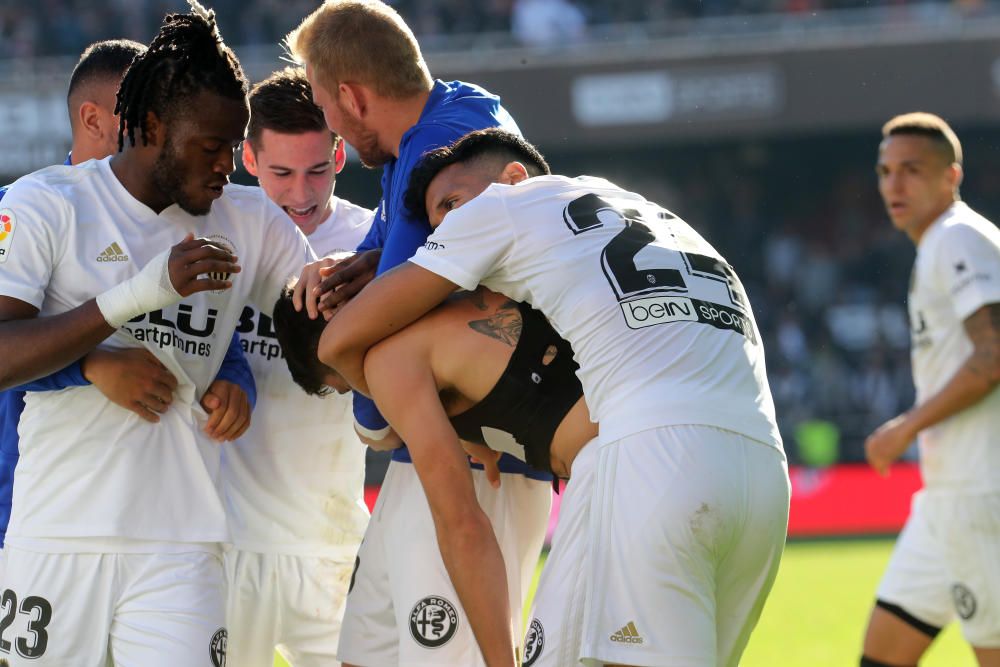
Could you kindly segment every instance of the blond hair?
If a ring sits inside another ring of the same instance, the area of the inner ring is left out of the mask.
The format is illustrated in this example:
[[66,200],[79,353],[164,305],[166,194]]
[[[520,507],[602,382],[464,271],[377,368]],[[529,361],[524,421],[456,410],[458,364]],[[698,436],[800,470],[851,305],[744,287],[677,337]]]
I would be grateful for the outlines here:
[[335,96],[340,82],[355,82],[372,88],[377,94],[394,99],[402,99],[432,89],[433,81],[413,33],[395,10],[378,0],[327,0],[286,37],[286,46],[298,61],[308,65],[320,83]]
[[935,114],[924,112],[913,112],[895,116],[882,127],[882,134],[884,138],[900,135],[921,136],[931,139],[935,147],[948,164],[956,164],[961,165],[963,158],[961,145],[957,136],[947,122]]

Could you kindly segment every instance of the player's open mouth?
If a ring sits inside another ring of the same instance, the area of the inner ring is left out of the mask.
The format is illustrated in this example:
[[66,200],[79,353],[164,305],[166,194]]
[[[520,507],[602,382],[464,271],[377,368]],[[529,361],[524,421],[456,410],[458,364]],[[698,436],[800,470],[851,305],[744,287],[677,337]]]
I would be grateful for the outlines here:
[[221,184],[217,185],[212,185],[207,187],[213,194],[215,198],[221,197],[223,193],[224,185],[226,184]]
[[287,214],[294,219],[304,219],[309,217],[317,210],[317,205],[313,205],[313,206],[303,209],[296,208],[288,206],[283,207]]

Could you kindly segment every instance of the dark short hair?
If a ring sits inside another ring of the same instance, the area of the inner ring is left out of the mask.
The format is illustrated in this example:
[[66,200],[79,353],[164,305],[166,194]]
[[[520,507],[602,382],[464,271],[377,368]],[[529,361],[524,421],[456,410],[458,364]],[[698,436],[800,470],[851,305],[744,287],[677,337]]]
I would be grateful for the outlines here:
[[150,111],[163,120],[177,113],[197,114],[201,111],[192,107],[192,98],[205,91],[235,100],[245,100],[250,86],[235,53],[224,43],[217,25],[214,11],[207,10],[195,0],[189,0],[193,12],[186,14],[168,14],[147,50],[132,63],[121,82],[115,112],[120,115],[119,150],[123,149],[126,136],[131,146],[136,145],[136,132],[144,145],[148,144],[147,116]]
[[275,304],[272,315],[275,332],[293,380],[309,395],[324,396],[332,392],[324,381],[325,374],[333,371],[318,359],[318,345],[326,323],[322,316],[311,320],[306,310],[296,311],[292,301],[293,287],[289,286],[284,288]]
[[[284,134],[300,134],[318,131],[328,131],[322,109],[313,102],[312,89],[302,67],[287,67],[273,73],[269,77],[255,85],[250,92],[250,118],[247,137],[255,150],[264,129]],[[340,138],[331,132],[335,146]]]
[[71,100],[75,93],[92,83],[113,82],[117,88],[127,70],[135,58],[146,51],[145,45],[126,39],[116,39],[96,42],[86,48],[72,71],[67,92],[67,101]]
[[911,112],[894,117],[883,126],[882,133],[884,138],[901,135],[922,136],[930,139],[938,151],[948,164],[956,163],[961,165],[963,160],[961,145],[955,133],[945,120],[934,114],[923,112]]
[[489,128],[468,133],[449,146],[442,147],[426,153],[411,173],[404,202],[411,214],[421,219],[426,219],[426,193],[432,181],[442,170],[454,164],[463,163],[475,164],[500,170],[509,162],[516,161],[524,164],[530,177],[551,174],[548,163],[536,148],[517,134],[498,128]]

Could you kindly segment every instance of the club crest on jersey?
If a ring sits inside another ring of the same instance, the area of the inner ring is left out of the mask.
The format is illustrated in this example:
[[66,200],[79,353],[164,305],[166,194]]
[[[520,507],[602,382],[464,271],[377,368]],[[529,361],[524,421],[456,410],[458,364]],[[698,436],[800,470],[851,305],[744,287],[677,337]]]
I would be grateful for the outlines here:
[[16,230],[16,217],[14,213],[11,209],[0,209],[0,263],[4,263],[9,256],[15,230]]
[[210,656],[212,661],[213,667],[225,667],[226,663],[227,643],[228,634],[226,628],[219,628],[214,634],[211,639],[210,646]]
[[952,586],[952,595],[956,611],[963,620],[968,620],[975,614],[977,607],[976,599],[971,590],[961,583],[957,583]]
[[[213,244],[229,252],[234,255],[237,255],[235,245],[227,236],[216,234],[207,237]],[[207,275],[210,279],[224,281],[229,280],[232,274],[225,272],[209,272]],[[214,293],[221,293],[225,290],[219,290]]]
[[455,635],[458,625],[458,616],[455,606],[447,600],[438,596],[430,596],[422,599],[414,606],[409,616],[409,623],[411,635],[418,644],[427,648],[437,648],[444,645]]
[[529,667],[534,664],[541,654],[544,647],[544,630],[540,621],[536,618],[531,621],[525,640],[523,659],[523,667]]

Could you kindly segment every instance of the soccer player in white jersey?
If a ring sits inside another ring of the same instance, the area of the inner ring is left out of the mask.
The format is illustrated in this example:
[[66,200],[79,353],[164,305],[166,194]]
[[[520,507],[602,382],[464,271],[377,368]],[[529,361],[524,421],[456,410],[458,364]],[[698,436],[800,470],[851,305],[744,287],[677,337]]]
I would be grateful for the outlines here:
[[897,116],[884,125],[877,166],[879,189],[893,226],[907,234],[917,249],[909,290],[913,377],[917,394],[915,407],[883,424],[864,443],[869,463],[883,475],[916,438],[924,489],[914,496],[910,513],[880,585],[864,641],[862,666],[915,666],[941,628],[956,617],[981,666],[1000,666],[1000,390],[1000,230],[961,201],[958,193],[962,178],[962,150],[957,136],[944,120],[932,114],[918,112]]
[[[200,430],[207,417],[197,402],[217,372],[246,302],[269,304],[312,253],[305,238],[260,189],[227,185],[248,118],[247,82],[233,53],[223,44],[212,15],[195,3],[195,13],[169,15],[146,53],[132,62],[118,94],[122,152],[109,159],[72,167],[51,167],[17,181],[6,195],[2,217],[7,233],[0,247],[0,338],[19,354],[0,357],[0,388],[15,385],[62,367],[97,346],[148,348],[178,381],[174,402],[154,426],[114,404],[89,387],[29,396],[21,422],[22,442],[8,536],[5,598],[14,617],[0,646],[11,665],[114,665],[118,667],[221,666],[226,661],[225,590],[220,544],[229,540],[225,514],[217,483],[221,451]],[[122,250],[116,262],[97,261],[110,243]]]
[[[482,285],[538,308],[573,347],[591,416],[600,425],[598,441],[583,448],[574,462],[570,484],[585,491],[567,495],[554,545],[540,583],[528,639],[527,664],[544,665],[606,664],[640,666],[737,664],[776,574],[786,532],[789,495],[787,469],[765,373],[760,337],[740,282],[731,267],[686,223],[657,205],[601,179],[534,176],[528,167],[534,148],[502,129],[473,132],[451,147],[432,152],[411,177],[407,201],[411,209],[424,203],[434,232],[412,261],[370,284],[330,322],[321,342],[319,359],[337,369],[355,388],[365,392],[364,357],[370,346],[428,311],[457,288]],[[486,568],[479,574],[484,586],[503,574]]]
[[[303,396],[293,381],[277,342],[270,310],[246,306],[238,329],[258,384],[260,407],[246,436],[224,448],[222,474],[226,506],[234,548],[225,557],[229,596],[227,612],[229,662],[244,667],[272,667],[275,647],[293,667],[334,667],[340,624],[355,559],[369,516],[363,497],[365,448],[354,431],[351,396],[334,394],[321,398]],[[321,110],[313,104],[310,86],[302,70],[288,67],[256,85],[250,93],[250,122],[243,150],[243,163],[272,200],[296,223],[318,255],[326,256],[354,249],[367,233],[374,213],[333,195],[336,175],[345,163],[344,142],[327,129]]]

